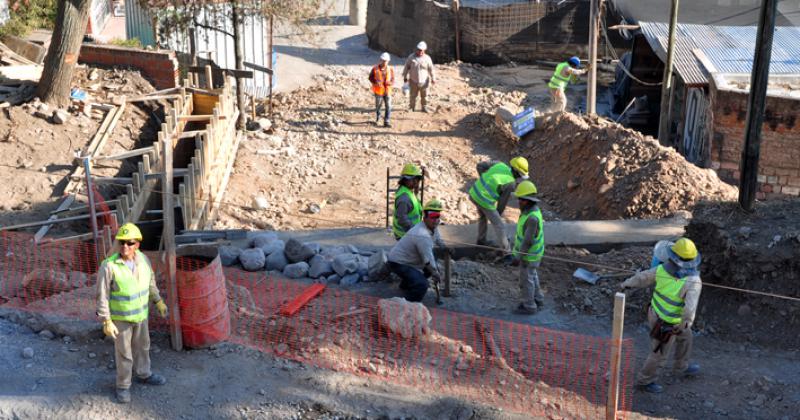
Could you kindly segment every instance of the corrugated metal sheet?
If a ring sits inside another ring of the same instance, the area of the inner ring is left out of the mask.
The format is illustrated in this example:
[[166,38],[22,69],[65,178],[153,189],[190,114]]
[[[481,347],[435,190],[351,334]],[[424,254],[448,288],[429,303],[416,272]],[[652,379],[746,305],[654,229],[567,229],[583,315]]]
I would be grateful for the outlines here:
[[[699,48],[704,53],[714,67],[714,71],[721,73],[750,73],[755,46],[756,27],[714,26],[687,24],[678,24],[676,31],[675,72],[689,85],[704,85],[708,83],[709,72],[692,51]],[[771,74],[800,74],[800,28],[790,27],[778,27],[774,36],[772,57],[770,69]],[[665,61],[668,37],[668,23],[640,22],[641,31],[658,57]]]
[[132,39],[137,38],[143,46],[155,46],[155,38],[153,29],[151,16],[140,6],[138,1],[125,1],[125,12],[126,34],[127,39]]

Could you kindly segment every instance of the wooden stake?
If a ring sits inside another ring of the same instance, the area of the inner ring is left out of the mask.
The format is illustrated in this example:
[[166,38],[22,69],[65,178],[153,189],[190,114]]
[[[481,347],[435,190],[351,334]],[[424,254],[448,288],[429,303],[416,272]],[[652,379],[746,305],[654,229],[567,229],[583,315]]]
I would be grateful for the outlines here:
[[162,195],[163,213],[163,227],[162,238],[166,253],[168,296],[169,319],[172,348],[177,351],[182,350],[182,331],[180,323],[180,315],[178,303],[178,294],[176,274],[176,256],[173,193],[173,150],[171,136],[162,136],[164,177],[162,179],[162,186],[165,191]]
[[622,293],[616,293],[614,300],[614,304],[611,347],[610,374],[606,411],[606,420],[616,420],[619,394],[619,380],[621,357],[621,351],[623,332],[625,300],[626,296]]

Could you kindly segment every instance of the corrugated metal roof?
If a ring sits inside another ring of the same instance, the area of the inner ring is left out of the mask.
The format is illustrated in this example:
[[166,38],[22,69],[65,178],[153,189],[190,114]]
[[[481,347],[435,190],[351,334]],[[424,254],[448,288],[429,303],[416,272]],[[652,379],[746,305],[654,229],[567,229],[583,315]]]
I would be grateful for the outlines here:
[[[757,28],[753,26],[712,26],[688,24],[678,24],[676,31],[675,70],[687,85],[707,85],[709,72],[694,53],[695,48],[701,50],[713,67],[712,71],[727,74],[751,73]],[[775,32],[770,70],[770,74],[800,74],[800,28],[792,27],[778,27]],[[666,61],[666,55],[668,36],[668,25],[664,23],[640,22],[641,31],[656,54],[662,61]]]

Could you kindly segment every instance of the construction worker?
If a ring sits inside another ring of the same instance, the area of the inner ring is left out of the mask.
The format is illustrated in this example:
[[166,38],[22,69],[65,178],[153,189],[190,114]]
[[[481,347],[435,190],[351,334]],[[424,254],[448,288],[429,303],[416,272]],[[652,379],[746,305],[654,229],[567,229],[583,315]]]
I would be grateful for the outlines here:
[[[637,384],[647,392],[658,393],[663,392],[663,387],[656,382],[659,368],[663,365],[670,350],[674,345],[674,370],[690,376],[698,373],[700,369],[698,364],[689,362],[692,343],[692,327],[702,287],[701,279],[697,270],[701,261],[701,257],[694,243],[689,238],[680,238],[669,249],[669,258],[654,268],[641,272],[626,280],[620,286],[622,291],[633,288],[655,287],[648,312],[648,322],[651,332],[651,352],[637,376]],[[681,275],[681,270],[689,274]]]
[[436,80],[435,75],[434,65],[430,56],[426,54],[427,45],[424,41],[420,41],[416,47],[416,51],[407,58],[403,71],[403,75],[404,83],[409,83],[410,93],[410,97],[409,108],[412,113],[415,109],[417,96],[420,95],[421,105],[421,111],[427,114],[427,91],[430,85],[435,84]]
[[437,229],[443,208],[442,204],[437,198],[427,202],[423,207],[423,220],[407,232],[391,250],[388,256],[388,263],[390,270],[401,278],[400,289],[404,290],[406,300],[413,302],[421,302],[429,287],[428,278],[432,278],[438,282],[441,278],[434,254],[434,246],[446,247]]
[[478,210],[479,215],[477,244],[487,246],[498,246],[494,243],[487,241],[487,219],[491,222],[500,245],[504,251],[509,251],[509,242],[504,229],[504,224],[501,216],[507,204],[509,199],[517,184],[528,177],[528,161],[523,157],[515,157],[507,164],[503,162],[493,161],[482,162],[477,165],[478,177],[469,190],[470,199]]
[[380,57],[379,63],[373,67],[370,73],[369,80],[372,86],[372,92],[375,98],[375,105],[376,119],[375,124],[378,125],[380,120],[380,114],[382,103],[385,109],[384,116],[384,127],[390,127],[391,105],[391,90],[394,83],[394,70],[389,66],[390,56],[389,52],[383,52]]
[[131,398],[129,390],[134,369],[139,382],[151,385],[164,385],[166,381],[165,377],[151,372],[149,353],[150,341],[148,329],[148,308],[150,302],[154,303],[161,317],[167,317],[167,307],[161,298],[155,282],[155,276],[148,259],[139,249],[142,235],[139,229],[133,223],[126,223],[120,227],[115,237],[119,251],[103,261],[98,271],[97,290],[97,315],[102,322],[105,335],[114,338],[116,371],[116,396],[119,403],[129,403]]
[[566,110],[567,104],[567,100],[565,92],[566,88],[569,83],[576,83],[579,76],[583,75],[587,70],[580,70],[580,58],[573,56],[566,61],[558,64],[548,84],[551,98],[551,107],[550,112],[562,113]]
[[416,192],[423,175],[418,166],[412,163],[408,163],[403,168],[398,188],[395,194],[395,201],[392,230],[396,239],[400,240],[405,234],[408,231],[420,222],[422,214],[421,205],[416,195]]
[[532,181],[524,180],[516,188],[515,195],[518,199],[521,213],[517,224],[514,244],[512,254],[515,264],[519,264],[519,278],[522,297],[522,302],[515,308],[514,313],[529,315],[536,313],[544,304],[544,298],[539,281],[537,270],[544,254],[544,222],[541,211],[538,206],[539,201],[537,188]]

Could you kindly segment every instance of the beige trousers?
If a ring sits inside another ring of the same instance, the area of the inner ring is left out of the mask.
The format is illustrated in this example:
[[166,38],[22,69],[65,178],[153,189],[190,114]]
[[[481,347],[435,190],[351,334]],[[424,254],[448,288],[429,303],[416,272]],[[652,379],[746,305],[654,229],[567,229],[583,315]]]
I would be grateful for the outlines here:
[[495,210],[486,209],[478,205],[470,196],[470,200],[478,210],[479,217],[478,226],[478,241],[481,242],[486,241],[487,235],[488,222],[492,222],[491,223],[496,235],[498,243],[504,250],[509,251],[510,249],[509,241],[505,231],[504,223],[500,214]]
[[417,96],[419,95],[422,109],[426,109],[427,101],[427,90],[430,82],[428,81],[423,85],[421,86],[416,83],[412,81],[409,84],[410,89],[409,108],[413,111],[416,105]]
[[550,88],[551,105],[550,112],[553,113],[561,113],[565,112],[567,105],[567,99],[564,90],[558,89],[554,89]]
[[[670,339],[658,352],[654,352],[660,342],[651,338],[651,345],[649,355],[637,376],[637,385],[646,385],[656,381],[658,378],[658,371],[664,365],[670,351],[674,349],[674,363],[673,367],[674,371],[679,372],[683,371],[688,368],[693,338],[691,329],[687,329],[677,335],[673,335]],[[648,310],[648,323],[649,329],[652,329],[658,318],[652,308]]]
[[114,324],[117,328],[119,332],[115,341],[115,358],[117,375],[116,380],[116,389],[129,389],[131,385],[133,369],[138,377],[144,379],[151,375],[151,367],[149,355],[150,342],[148,326],[148,320],[137,323],[133,323],[121,321],[114,321]]
[[544,296],[541,290],[540,282],[537,270],[541,262],[526,262],[522,261],[520,264],[519,275],[519,282],[521,291],[522,303],[525,308],[531,310],[536,310],[538,306],[544,304]]

